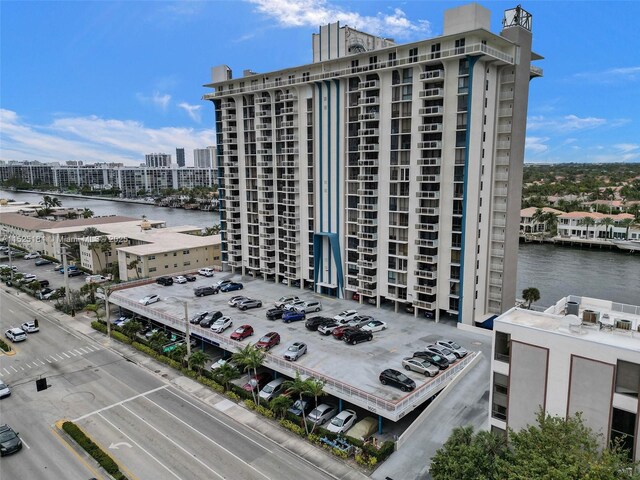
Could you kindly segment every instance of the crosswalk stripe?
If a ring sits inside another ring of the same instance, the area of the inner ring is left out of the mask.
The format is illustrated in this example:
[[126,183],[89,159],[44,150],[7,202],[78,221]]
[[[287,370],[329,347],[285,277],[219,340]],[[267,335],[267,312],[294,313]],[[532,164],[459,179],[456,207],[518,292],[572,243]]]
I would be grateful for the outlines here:
[[68,358],[72,358],[64,352],[62,352],[62,355],[66,356]]
[[45,359],[49,364],[52,363],[51,360],[50,360],[47,358]]
[[73,350],[80,355],[83,355],[84,352],[81,352],[76,349]]
[[84,353],[91,353],[91,350],[87,349],[89,348],[83,347],[78,348]]
[[72,353],[74,352],[70,350],[70,351],[67,352],[69,353],[73,356],[76,357],[74,356],[78,356],[74,353]]
[[8,370],[6,369],[8,368],[3,368],[6,373],[7,371],[8,376],[9,375],[12,373]]

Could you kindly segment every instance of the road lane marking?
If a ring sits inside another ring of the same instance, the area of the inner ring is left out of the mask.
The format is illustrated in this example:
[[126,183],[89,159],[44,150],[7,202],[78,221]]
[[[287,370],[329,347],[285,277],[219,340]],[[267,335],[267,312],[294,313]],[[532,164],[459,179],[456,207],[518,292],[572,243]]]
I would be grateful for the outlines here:
[[73,422],[77,422],[95,414],[97,414],[135,399],[155,392],[161,390],[166,389],[169,385],[164,385],[153,389],[136,395],[128,398],[119,402],[114,403],[108,406],[98,409],[94,411],[72,420]]
[[[229,450],[210,438],[205,434],[186,422],[181,419],[169,411],[147,397],[142,397],[146,400],[150,402],[160,409],[186,426],[195,432],[199,434],[209,441],[223,450],[238,460],[265,478],[270,480],[270,477],[268,477],[257,469],[239,457]],[[124,408],[128,410],[125,406]]]
[[158,429],[131,410],[124,405],[119,405],[124,409],[136,417],[170,442],[189,456],[194,460],[199,463],[205,468],[211,472],[222,480],[225,478],[213,469],[207,465],[193,454],[184,448],[178,443],[173,440],[167,435],[163,433]]
[[63,439],[58,432],[55,431],[53,427],[50,427],[50,430],[69,452],[71,452],[89,471],[93,474],[94,478],[104,480],[104,478],[87,462],[80,455],[77,451],[72,448],[72,446]]
[[157,458],[144,448],[118,427],[111,422],[105,417],[100,413],[97,414],[101,418],[140,449],[176,478],[182,480],[179,476]]
[[27,448],[28,449],[30,450],[31,449],[30,447],[24,439],[23,435],[22,437],[21,435],[20,438],[22,442]]
[[62,352],[62,356],[63,355],[68,358],[72,358],[64,352]]
[[92,351],[86,347],[79,347],[79,348],[82,352],[86,354],[87,353],[91,353]]
[[168,389],[166,391],[172,394],[177,397],[184,402],[190,405],[198,410],[202,412],[219,423],[232,430],[243,437],[270,453],[274,452],[255,440],[224,422],[205,410],[203,409],[179,395]]

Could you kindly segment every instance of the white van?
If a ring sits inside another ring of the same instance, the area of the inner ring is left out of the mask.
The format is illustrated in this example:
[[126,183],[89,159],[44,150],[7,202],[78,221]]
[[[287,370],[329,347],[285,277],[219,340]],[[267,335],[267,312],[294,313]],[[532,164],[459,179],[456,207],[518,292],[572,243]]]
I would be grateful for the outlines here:
[[109,278],[101,275],[90,275],[85,278],[85,282],[88,284],[97,283],[103,283],[109,281]]
[[210,268],[202,268],[198,270],[199,275],[201,275],[207,277],[212,277],[214,274],[214,270]]

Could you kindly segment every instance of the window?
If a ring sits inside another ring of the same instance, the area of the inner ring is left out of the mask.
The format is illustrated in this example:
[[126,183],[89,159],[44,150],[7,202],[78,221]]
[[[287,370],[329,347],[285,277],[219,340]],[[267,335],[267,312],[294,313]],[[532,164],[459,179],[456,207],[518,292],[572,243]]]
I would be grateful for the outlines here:
[[455,53],[458,54],[463,54],[465,51],[465,38],[462,38],[455,41]]
[[417,47],[415,48],[411,48],[409,51],[409,62],[416,62],[417,60],[418,53],[418,49]]
[[173,252],[173,256],[177,256],[177,252]]
[[510,359],[510,334],[504,332],[496,331],[495,334],[495,359],[499,361],[509,363]]
[[618,409],[614,407],[613,409],[612,416],[611,433],[610,438],[612,445],[615,441],[619,441],[623,450],[626,450],[629,460],[632,460],[635,446],[635,440],[634,436],[636,420],[636,414],[634,413]]
[[508,376],[495,372],[493,373],[493,388],[492,411],[492,417],[500,420],[507,421],[508,390]]
[[440,58],[440,52],[441,46],[440,48],[440,43],[436,43],[436,44],[431,45],[431,58],[434,59]]
[[185,255],[189,254],[189,250],[183,250],[183,255]]
[[183,262],[183,266],[190,266],[191,262],[190,264],[190,261],[185,261],[187,262]]
[[155,260],[156,256],[155,258],[155,255],[150,255],[148,258],[148,260]]
[[150,274],[151,272],[155,272],[156,271],[156,267],[152,267],[150,268],[149,269]]
[[617,363],[615,392],[621,394],[637,398],[640,390],[640,364],[637,364],[620,360]]

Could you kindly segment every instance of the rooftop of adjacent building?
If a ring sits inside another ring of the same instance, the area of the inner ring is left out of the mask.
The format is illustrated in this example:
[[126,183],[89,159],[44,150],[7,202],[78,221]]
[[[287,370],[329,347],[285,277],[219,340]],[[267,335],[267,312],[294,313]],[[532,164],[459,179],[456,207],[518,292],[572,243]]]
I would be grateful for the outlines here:
[[[640,352],[640,306],[622,304],[606,300],[575,296],[569,296],[563,298],[543,312],[514,307],[494,320],[494,328],[499,329],[499,324],[509,324],[527,328],[546,331],[552,334],[572,337],[591,342],[608,345]],[[577,314],[569,313],[577,310]]]
[[41,230],[71,228],[73,232],[79,227],[85,227],[103,225],[113,223],[137,220],[135,218],[115,215],[111,216],[96,216],[96,217],[54,221],[11,212],[6,214],[4,210],[0,210],[1,215],[0,224],[12,227],[21,228],[27,230]]

